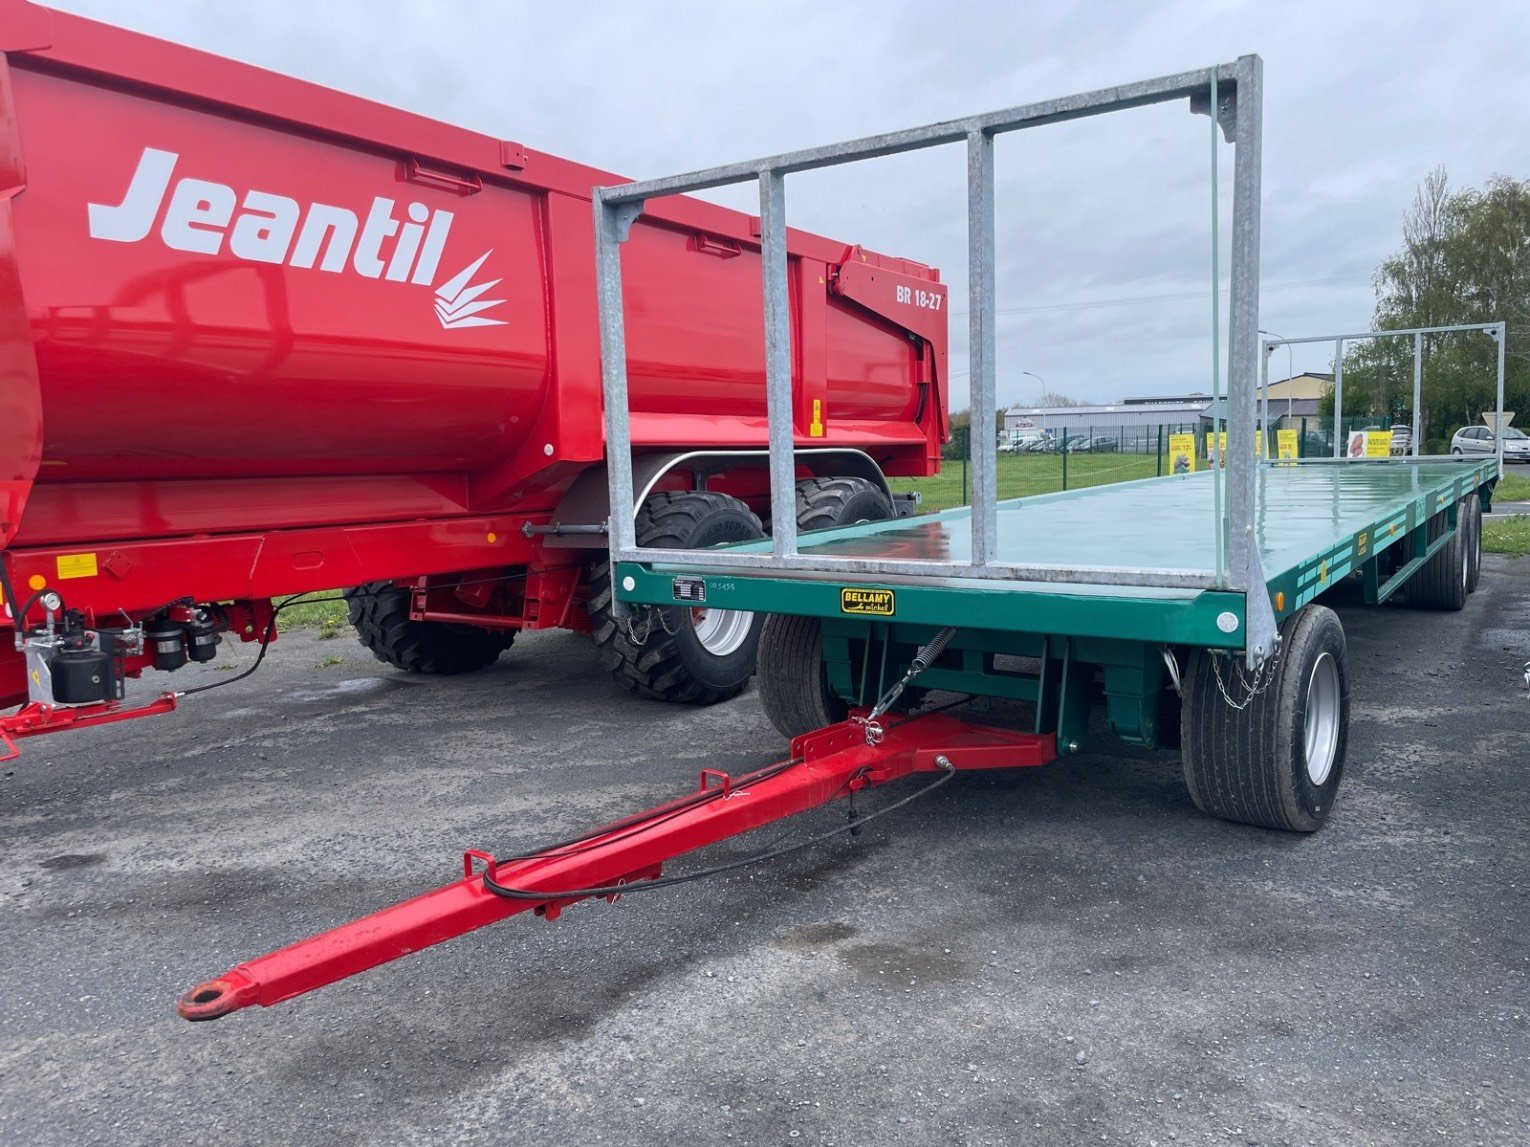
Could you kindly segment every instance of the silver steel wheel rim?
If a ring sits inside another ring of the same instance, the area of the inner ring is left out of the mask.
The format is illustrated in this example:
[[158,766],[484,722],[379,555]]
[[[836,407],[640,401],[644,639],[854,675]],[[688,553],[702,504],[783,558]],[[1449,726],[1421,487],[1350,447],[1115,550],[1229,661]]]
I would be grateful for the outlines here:
[[692,627],[699,642],[708,653],[720,657],[734,653],[743,645],[748,636],[753,622],[754,614],[746,611],[711,609],[699,607],[691,610]]
[[1316,786],[1321,786],[1331,773],[1337,753],[1340,722],[1340,690],[1337,664],[1330,653],[1321,653],[1313,666],[1307,685],[1304,719],[1306,769],[1310,781]]

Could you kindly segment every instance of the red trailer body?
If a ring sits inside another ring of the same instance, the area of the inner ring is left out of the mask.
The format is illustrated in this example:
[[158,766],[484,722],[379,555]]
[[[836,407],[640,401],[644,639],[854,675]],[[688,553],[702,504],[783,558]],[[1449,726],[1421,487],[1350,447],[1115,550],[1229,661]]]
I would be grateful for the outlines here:
[[[383,581],[411,588],[411,620],[468,621],[496,630],[587,625],[582,604],[600,552],[539,531],[582,507],[587,527],[604,457],[590,190],[619,176],[231,61],[15,0],[0,0],[0,556],[16,596],[52,589],[91,626],[146,618],[176,599],[225,604],[219,616],[247,639],[260,637],[272,595]],[[652,490],[709,488],[765,512],[762,280],[752,217],[682,197],[650,203],[624,254],[634,451],[654,455]],[[802,232],[789,236],[795,386],[803,476],[932,474],[945,433],[945,291],[933,269]],[[0,642],[0,706],[27,699],[24,659]]]

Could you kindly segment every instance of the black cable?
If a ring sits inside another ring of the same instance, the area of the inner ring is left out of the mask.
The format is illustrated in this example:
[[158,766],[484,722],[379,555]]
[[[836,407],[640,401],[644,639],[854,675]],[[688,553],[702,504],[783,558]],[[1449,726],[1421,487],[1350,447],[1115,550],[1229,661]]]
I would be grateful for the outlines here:
[[[495,858],[495,865],[535,859],[559,859],[583,854],[596,848],[626,840],[652,827],[665,823],[698,806],[728,795],[721,786],[692,792],[654,810],[642,812],[584,834],[530,852]],[[731,780],[730,787],[742,790],[750,785],[764,782],[804,762],[801,758],[794,758]]]
[[17,633],[21,632],[23,619],[14,612],[17,600],[3,556],[0,554],[0,597],[3,597],[4,603],[12,610],[13,626]]
[[487,868],[481,875],[483,886],[495,895],[516,900],[545,901],[619,895],[668,887],[710,877],[786,855],[848,832],[931,793],[955,777],[955,767],[947,766],[942,776],[906,797],[846,824],[795,843],[754,854],[748,857],[691,873],[632,883],[592,888],[564,890],[533,890],[518,889],[497,883]]
[[[550,844],[530,852],[494,857],[495,866],[527,860],[567,858],[628,839],[650,828],[667,822],[699,805],[726,795],[721,787],[697,791],[651,810],[636,814],[572,838]],[[730,788],[743,789],[773,778],[788,769],[803,763],[804,758],[793,758],[731,779]],[[895,729],[927,716],[953,708],[971,700],[971,695],[963,695],[941,705],[903,716],[901,720],[889,724],[888,729]],[[859,773],[845,779],[823,803],[833,803],[849,786]],[[856,834],[860,822],[868,818],[857,818],[851,832]],[[774,838],[779,840],[792,835],[790,829]]]
[[[347,596],[316,598],[311,594],[323,591],[310,591],[286,599],[273,607],[271,617],[261,638],[259,652],[251,666],[237,675],[207,684],[186,689],[179,692],[180,697],[187,697],[229,685],[249,677],[259,668],[275,635],[276,619],[282,611],[292,606],[303,604],[315,604],[350,600]],[[433,587],[447,589],[524,578],[524,574],[469,580]],[[377,596],[386,591],[365,591],[357,590],[351,592],[350,597]],[[178,599],[161,609],[182,603],[186,599]]]
[[[32,607],[41,597],[51,592],[56,594],[58,593],[45,587],[32,593],[22,606],[19,613],[14,614],[16,632],[22,632],[25,624],[24,620]],[[60,603],[58,613],[62,614],[65,609],[63,596],[58,594]],[[13,600],[8,597],[8,601]]]
[[250,676],[259,668],[275,635],[276,619],[281,610],[291,604],[298,604],[297,599],[290,599],[273,609],[269,621],[260,641],[259,650],[254,661],[249,668],[231,678],[227,678],[204,685],[193,687],[180,691],[180,696],[187,697],[232,684]]

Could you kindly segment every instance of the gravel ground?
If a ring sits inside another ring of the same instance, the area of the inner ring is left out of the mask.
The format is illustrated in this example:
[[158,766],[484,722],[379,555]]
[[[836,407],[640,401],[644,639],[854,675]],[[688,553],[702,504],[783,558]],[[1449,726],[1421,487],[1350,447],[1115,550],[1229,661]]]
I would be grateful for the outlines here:
[[[1012,775],[968,775],[849,838],[741,873],[619,903],[575,906],[554,924],[518,918],[281,1006],[191,1026],[173,1015],[178,992],[247,958],[453,878],[463,846],[508,850],[575,831],[688,789],[702,765],[742,771],[780,752],[752,693],[710,711],[679,710],[616,694],[585,639],[557,632],[524,638],[493,670],[461,680],[411,680],[376,663],[347,637],[284,636],[259,674],[163,718],[31,742],[0,780],[5,865],[0,880],[0,1141],[16,1144],[418,1142],[845,1144],[1024,1143],[1522,1143],[1530,1139],[1527,853],[1530,708],[1517,668],[1530,656],[1530,560],[1487,559],[1482,588],[1458,617],[1344,607],[1355,701],[1348,778],[1330,825],[1306,839],[1227,825],[1198,815],[1183,792],[1176,756],[1119,750],[1106,737],[1069,763]],[[810,827],[840,822],[837,809],[810,815]],[[747,839],[712,855],[734,857],[760,844]]]

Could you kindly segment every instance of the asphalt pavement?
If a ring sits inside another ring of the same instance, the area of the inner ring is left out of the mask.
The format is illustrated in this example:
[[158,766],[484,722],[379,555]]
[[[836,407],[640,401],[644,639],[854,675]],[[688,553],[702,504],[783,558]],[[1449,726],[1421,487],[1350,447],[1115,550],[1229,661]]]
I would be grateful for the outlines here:
[[[1530,559],[1487,558],[1481,589],[1457,616],[1344,606],[1354,707],[1348,773],[1330,824],[1309,838],[1238,827],[1202,817],[1184,794],[1177,754],[1132,752],[1102,737],[1069,762],[1009,775],[966,775],[850,837],[713,880],[568,910],[555,924],[521,916],[282,1005],[193,1026],[174,1015],[177,994],[245,959],[453,879],[465,846],[506,852],[580,830],[689,790],[702,766],[741,771],[781,755],[754,693],[706,711],[668,707],[622,695],[603,676],[589,641],[565,632],[526,636],[490,671],[460,679],[411,679],[377,663],[348,637],[285,634],[257,676],[187,702],[176,715],[32,741],[0,777],[0,1143],[1071,1144],[1468,1144],[1530,1141],[1530,786],[1530,706],[1520,668],[1530,656]],[[228,679],[254,652],[242,646],[179,681]],[[780,835],[779,827],[712,851],[710,861],[740,857]],[[805,817],[808,830],[843,822],[838,806]]]

